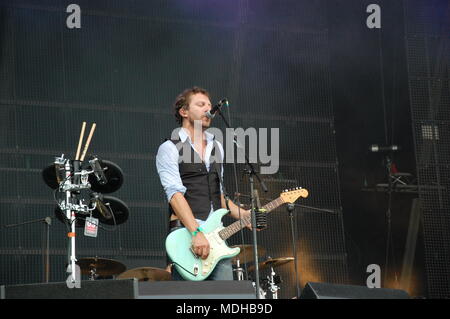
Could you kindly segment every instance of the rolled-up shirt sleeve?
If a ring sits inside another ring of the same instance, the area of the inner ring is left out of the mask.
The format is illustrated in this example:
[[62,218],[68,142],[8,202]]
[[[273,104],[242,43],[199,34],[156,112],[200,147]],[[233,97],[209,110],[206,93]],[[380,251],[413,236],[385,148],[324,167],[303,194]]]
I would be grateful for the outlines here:
[[178,162],[179,154],[177,149],[175,145],[170,141],[166,141],[165,143],[161,144],[158,150],[156,158],[156,165],[160,180],[166,194],[169,203],[174,194],[178,192],[182,193],[184,195],[186,191],[186,187],[183,185],[179,171],[179,166]]

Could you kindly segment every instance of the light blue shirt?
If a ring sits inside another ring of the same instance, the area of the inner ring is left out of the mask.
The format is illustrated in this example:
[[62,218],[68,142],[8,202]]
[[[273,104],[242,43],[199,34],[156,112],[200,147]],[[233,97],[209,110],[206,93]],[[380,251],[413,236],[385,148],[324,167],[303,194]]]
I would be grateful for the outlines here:
[[[168,201],[169,202],[174,194],[178,192],[182,193],[184,195],[187,189],[183,184],[182,181],[179,170],[179,151],[173,142],[167,139],[159,148],[156,157],[156,165],[158,173]],[[206,167],[209,173],[210,166],[209,162],[213,148],[214,142],[214,135],[208,132],[205,132],[206,142],[207,142],[204,161]],[[198,153],[195,149],[190,137],[184,128],[181,128],[178,134],[181,142],[184,143],[187,139],[192,148]],[[216,141],[220,151],[221,161],[223,164],[224,154],[223,147],[219,141]],[[223,165],[222,165],[221,174],[223,180]],[[222,185],[220,185],[221,194],[223,192]],[[212,202],[211,204],[211,212],[213,211]]]

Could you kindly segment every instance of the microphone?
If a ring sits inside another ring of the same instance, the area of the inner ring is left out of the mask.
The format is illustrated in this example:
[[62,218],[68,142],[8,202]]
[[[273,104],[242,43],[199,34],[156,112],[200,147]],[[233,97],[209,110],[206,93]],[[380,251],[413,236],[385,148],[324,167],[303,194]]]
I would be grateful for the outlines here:
[[380,146],[376,145],[378,144],[372,144],[370,148],[368,149],[372,152],[391,152],[400,150],[400,148],[398,145]]
[[105,185],[107,183],[107,179],[97,157],[95,157],[91,160],[89,160],[89,162],[91,167],[94,171],[94,173],[97,179],[101,185]]
[[211,119],[213,119],[215,117],[215,113],[224,105],[228,106],[229,104],[227,99],[223,99],[217,103],[210,111],[205,112],[206,116]]

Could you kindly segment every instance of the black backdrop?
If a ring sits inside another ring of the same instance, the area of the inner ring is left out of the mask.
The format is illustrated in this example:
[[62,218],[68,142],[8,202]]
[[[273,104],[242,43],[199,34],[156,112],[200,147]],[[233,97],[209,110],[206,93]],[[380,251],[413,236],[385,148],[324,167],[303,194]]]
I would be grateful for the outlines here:
[[[372,1],[302,1],[244,0],[222,1],[77,1],[82,10],[81,29],[67,29],[66,24],[68,1],[0,1],[0,149],[0,177],[3,182],[0,191],[0,225],[11,224],[53,215],[54,203],[51,190],[41,181],[41,171],[58,155],[74,156],[82,121],[98,125],[89,151],[118,164],[124,170],[125,184],[113,195],[123,200],[130,206],[130,218],[114,232],[101,230],[96,239],[79,236],[77,258],[95,256],[120,260],[128,269],[140,266],[165,267],[166,202],[156,173],[154,158],[158,146],[176,125],[170,108],[174,98],[184,88],[197,85],[207,88],[215,101],[225,96],[231,101],[228,115],[234,127],[280,128],[280,170],[265,178],[270,193],[261,195],[267,199],[276,198],[284,188],[303,186],[311,195],[299,204],[335,210],[335,214],[322,213],[298,207],[295,214],[296,238],[299,256],[300,287],[308,281],[366,284],[366,265],[379,263],[384,273],[386,225],[386,194],[361,190],[385,179],[382,156],[366,152],[370,144],[400,144],[405,150],[395,158],[399,170],[416,174],[415,152],[410,110],[409,64],[424,58],[424,52],[406,55],[405,26],[424,19],[422,13],[407,8],[428,8],[427,24],[445,25],[447,1],[434,1],[427,5],[419,1],[377,1],[382,9],[382,29],[370,29],[366,27],[367,7]],[[0,231],[0,284],[40,282],[43,278],[41,250],[44,224],[32,224]],[[259,234],[259,243],[272,258],[292,256],[289,219],[284,207],[271,214],[268,229]],[[393,200],[393,242],[397,250],[390,262],[389,279],[382,285],[392,287],[401,262],[413,194],[402,194]],[[65,280],[66,245],[65,227],[54,218],[50,236],[51,256],[50,281]],[[420,232],[414,268],[415,278],[411,294],[427,295],[423,242]],[[237,185],[234,180],[234,167],[226,163],[226,185],[230,193],[248,193],[248,183],[242,174],[242,165],[236,165]],[[294,266],[289,264],[276,269],[283,278],[281,298],[295,296]],[[230,244],[251,243],[249,232],[232,237]],[[441,277],[443,271],[439,263],[432,271]],[[448,69],[448,45],[442,59]],[[447,289],[440,286],[438,296],[445,296]],[[213,125],[225,129],[217,118]],[[448,221],[448,206],[442,213]],[[438,32],[435,39],[446,39]],[[445,251],[439,258],[448,258]]]

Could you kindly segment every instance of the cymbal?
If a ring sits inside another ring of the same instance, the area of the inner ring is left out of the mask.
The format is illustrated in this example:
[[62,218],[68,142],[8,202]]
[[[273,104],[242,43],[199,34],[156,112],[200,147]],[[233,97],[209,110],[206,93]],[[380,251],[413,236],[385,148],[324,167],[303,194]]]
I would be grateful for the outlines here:
[[131,269],[123,273],[116,277],[116,279],[127,279],[136,278],[140,281],[167,281],[171,280],[171,273],[163,269],[151,267],[138,267],[140,268]]
[[80,266],[81,273],[85,275],[90,275],[90,271],[94,269],[96,274],[100,276],[109,276],[116,275],[122,273],[126,270],[126,266],[119,262],[111,259],[100,258],[96,257],[89,257],[87,258],[83,258],[79,259],[76,263]]
[[[270,267],[277,267],[285,264],[290,262],[294,260],[294,258],[292,257],[281,257],[279,258],[270,258],[265,261],[259,263],[259,270],[261,270]],[[255,270],[255,266],[253,265],[248,268],[248,271],[250,271],[250,272]]]
[[[241,249],[240,253],[236,256],[232,258],[232,263],[236,265],[238,258],[241,264],[242,263],[246,263],[254,261],[253,245],[235,245],[230,248],[234,248],[238,247]],[[266,253],[265,249],[261,246],[258,246],[257,250],[258,256],[259,257],[265,255]]]

